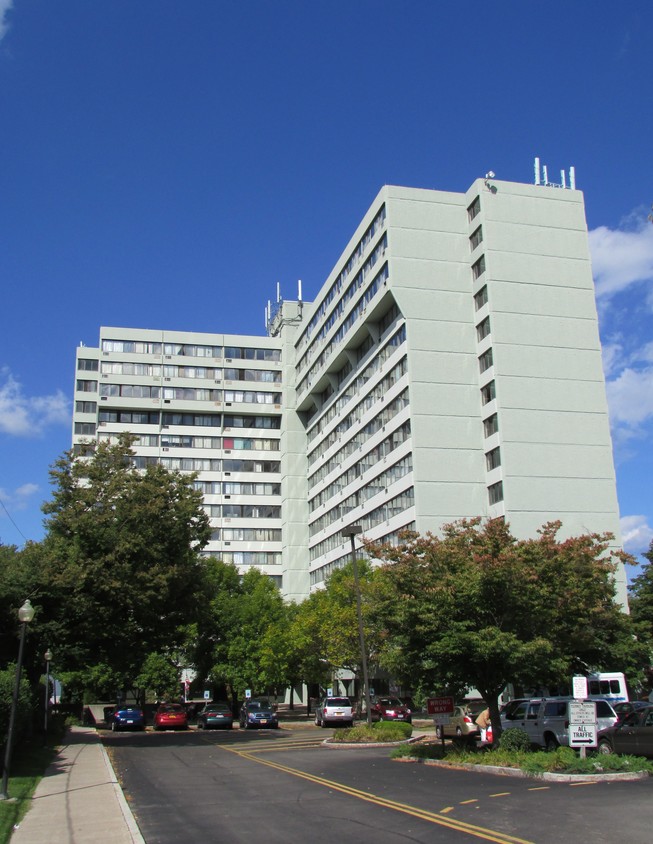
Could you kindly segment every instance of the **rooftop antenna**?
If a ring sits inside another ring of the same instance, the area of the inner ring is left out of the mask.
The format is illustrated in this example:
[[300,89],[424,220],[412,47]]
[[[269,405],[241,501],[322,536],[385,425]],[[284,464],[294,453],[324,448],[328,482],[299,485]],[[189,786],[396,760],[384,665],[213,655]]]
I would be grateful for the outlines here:
[[281,301],[280,284],[281,283],[277,282],[277,298],[276,300],[278,304]]
[[570,188],[570,189],[574,190],[576,189],[575,172],[575,167],[571,166],[569,170]]
[[534,162],[534,185],[540,185],[541,181],[540,174],[540,161],[539,157],[535,157]]
[[298,301],[301,302],[302,300],[302,283],[301,279],[298,279]]

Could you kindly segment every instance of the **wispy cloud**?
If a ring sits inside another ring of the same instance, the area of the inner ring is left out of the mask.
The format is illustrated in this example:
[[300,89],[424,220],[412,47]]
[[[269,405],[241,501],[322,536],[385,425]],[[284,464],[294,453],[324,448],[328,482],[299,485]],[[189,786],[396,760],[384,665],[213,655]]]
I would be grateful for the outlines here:
[[21,385],[6,368],[0,371],[0,433],[21,437],[33,437],[41,435],[49,425],[70,424],[70,408],[68,399],[60,389],[52,395],[30,397],[25,395]]
[[649,549],[653,540],[653,528],[648,524],[646,516],[640,515],[622,517],[620,521],[623,544],[626,551],[634,555],[642,554]]
[[0,511],[0,519],[6,514],[5,506],[10,511],[14,512],[26,509],[31,502],[32,497],[39,491],[39,486],[33,483],[26,483],[12,491],[8,491],[0,487],[0,500],[4,506]]
[[13,0],[0,0],[0,41],[5,35],[9,28],[9,13],[12,9],[13,5]]
[[596,291],[599,300],[611,297],[634,284],[645,282],[649,284],[653,283],[653,227],[643,214],[638,213],[635,218],[628,220],[623,228],[617,230],[602,226],[589,232],[589,240]]

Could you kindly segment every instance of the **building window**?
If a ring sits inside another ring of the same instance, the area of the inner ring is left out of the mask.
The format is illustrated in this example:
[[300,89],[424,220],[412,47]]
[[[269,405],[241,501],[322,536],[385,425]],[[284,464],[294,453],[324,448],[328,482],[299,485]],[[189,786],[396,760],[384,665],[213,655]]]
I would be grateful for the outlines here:
[[473,220],[480,212],[481,208],[480,205],[480,197],[476,197],[472,203],[467,209],[468,217],[469,221]]
[[482,402],[483,406],[496,398],[495,385],[494,379],[486,385],[481,389],[481,394]]
[[488,301],[488,294],[487,285],[485,285],[474,295],[475,309],[478,310],[484,306]]
[[486,438],[489,437],[498,432],[498,418],[497,414],[494,414],[489,417],[483,421],[484,429],[484,434]]
[[79,392],[97,392],[97,381],[94,381],[78,379],[76,383],[76,390]]
[[472,266],[472,271],[474,280],[478,279],[485,271],[486,268],[485,263],[485,257],[483,254]]
[[75,401],[75,411],[83,413],[95,413],[97,409],[97,403],[89,401]]
[[500,448],[498,447],[485,454],[486,460],[486,467],[488,472],[499,467],[501,465],[501,461]]
[[493,366],[493,355],[491,347],[484,354],[479,357],[479,362],[480,372],[483,373],[488,369]]
[[479,226],[473,233],[470,237],[470,248],[473,252],[480,244],[483,240],[482,226]]
[[477,339],[479,342],[483,339],[490,334],[490,320],[488,316],[476,327],[477,331]]
[[86,359],[79,359],[77,368],[81,371],[98,371],[98,360]]
[[501,481],[488,487],[488,492],[490,506],[503,501],[503,486]]
[[74,428],[74,433],[78,435],[94,436],[96,431],[96,425],[93,423],[75,423]]

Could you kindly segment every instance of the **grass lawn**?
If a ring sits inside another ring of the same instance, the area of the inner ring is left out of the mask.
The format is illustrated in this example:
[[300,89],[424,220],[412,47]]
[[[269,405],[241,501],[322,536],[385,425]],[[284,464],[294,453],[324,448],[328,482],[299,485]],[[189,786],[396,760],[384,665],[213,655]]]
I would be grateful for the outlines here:
[[56,748],[51,744],[44,746],[43,737],[37,735],[31,739],[23,741],[14,750],[8,786],[9,801],[0,801],[0,844],[6,844],[10,839],[14,826],[20,822],[28,810],[31,798],[37,785],[54,756]]

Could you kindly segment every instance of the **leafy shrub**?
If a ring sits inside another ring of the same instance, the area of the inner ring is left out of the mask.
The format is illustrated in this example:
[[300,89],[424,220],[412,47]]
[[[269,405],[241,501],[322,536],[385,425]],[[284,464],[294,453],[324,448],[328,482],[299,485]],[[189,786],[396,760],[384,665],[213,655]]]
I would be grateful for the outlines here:
[[410,744],[403,744],[392,749],[390,754],[392,758],[404,758],[406,757],[418,759],[443,759],[443,751],[440,743],[412,743]]
[[520,728],[516,727],[512,727],[505,730],[502,734],[499,741],[499,746],[502,750],[511,751],[526,751],[530,750],[531,743],[527,732]]
[[401,722],[381,721],[370,726],[366,723],[361,723],[354,727],[335,731],[332,738],[332,742],[355,743],[371,743],[403,741],[412,735],[412,725]]
[[413,728],[411,724],[399,721],[378,721],[372,725],[373,731],[380,736],[377,740],[386,741],[398,741],[410,738],[412,735]]
[[[8,732],[9,723],[15,682],[16,666],[11,664],[4,670],[0,671],[0,741],[3,741]],[[17,704],[14,731],[15,738],[19,738],[27,728],[31,717],[32,709],[32,694],[27,678],[23,675],[20,682],[19,693]]]

